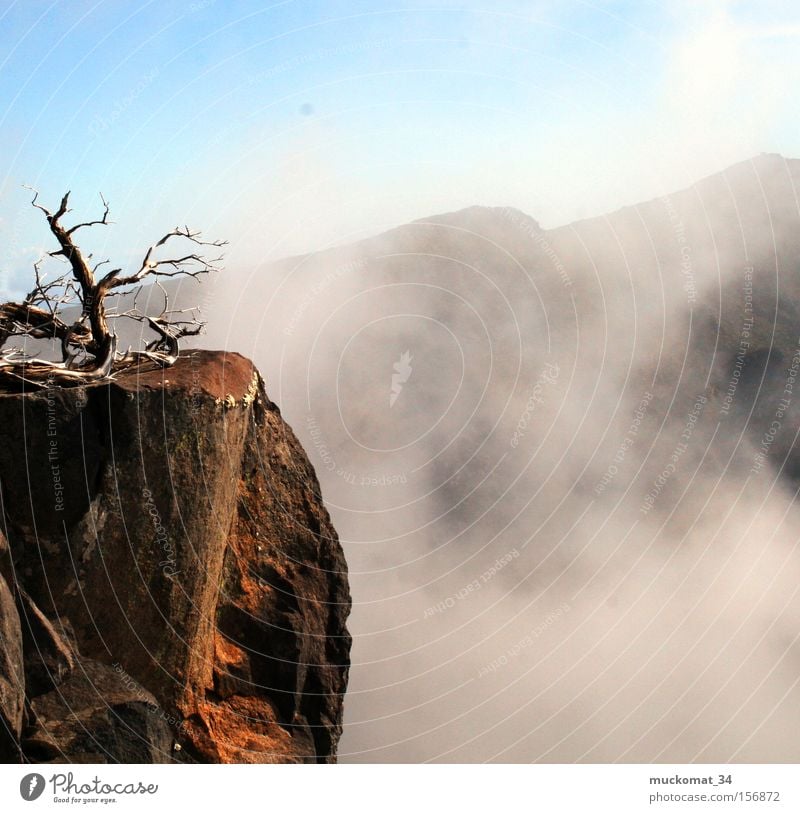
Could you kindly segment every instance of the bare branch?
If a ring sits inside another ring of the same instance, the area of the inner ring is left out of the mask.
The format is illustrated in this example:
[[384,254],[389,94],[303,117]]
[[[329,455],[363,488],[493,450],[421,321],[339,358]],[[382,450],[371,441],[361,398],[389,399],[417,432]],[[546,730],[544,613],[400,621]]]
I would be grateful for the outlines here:
[[31,205],[40,210],[45,214],[48,219],[52,217],[51,212],[42,205],[38,204],[38,200],[39,192],[34,188],[25,184],[23,188],[27,189],[33,192],[34,196],[31,202]]
[[[60,221],[69,210],[69,191],[63,197],[54,212],[39,203],[39,192],[28,187],[33,193],[32,206],[42,212],[59,247],[46,256],[65,258],[71,270],[50,280],[41,272],[42,258],[34,264],[35,285],[21,303],[10,302],[0,305],[0,381],[23,382],[40,385],[45,381],[66,385],[107,378],[112,371],[145,360],[168,366],[175,362],[179,352],[179,339],[199,334],[204,327],[195,308],[169,309],[169,297],[160,279],[184,276],[195,278],[219,269],[220,257],[208,258],[199,251],[188,251],[177,256],[158,256],[162,248],[172,241],[182,239],[196,246],[221,248],[225,241],[205,241],[199,232],[181,226],[164,235],[148,249],[138,270],[126,276],[119,267],[110,270],[97,282],[96,273],[110,261],[106,259],[90,265],[92,254],[84,255],[72,237],[80,228],[109,224],[110,205],[101,194],[103,213],[99,219],[87,220],[66,229]],[[116,354],[116,336],[108,324],[119,318],[133,319],[147,325],[157,336],[141,350]],[[3,346],[11,338],[60,340],[63,362],[42,361],[25,349]],[[138,301],[145,280],[150,280],[162,293],[165,302],[158,317],[139,312]],[[123,312],[106,313],[106,300],[123,294],[133,294],[133,307]],[[61,307],[80,304],[80,316],[69,325],[59,314]]]
[[[150,276],[172,277],[179,276],[189,276],[196,277],[202,274],[220,270],[218,265],[222,260],[222,256],[209,259],[197,253],[192,253],[175,258],[154,259],[154,253],[160,248],[174,238],[183,238],[197,245],[220,248],[227,245],[227,241],[203,241],[199,231],[193,232],[186,225],[183,229],[179,227],[164,235],[148,249],[138,271],[128,277],[119,277],[120,269],[109,272],[99,283],[99,287],[116,288],[135,284]],[[172,267],[171,271],[160,270],[165,267]]]
[[110,209],[109,204],[101,193],[100,197],[104,207],[104,212],[101,219],[99,220],[88,221],[80,223],[70,228],[66,233],[70,236],[79,229],[96,225],[109,225],[108,217]]
[[65,324],[55,313],[33,305],[9,302],[0,305],[0,348],[4,345],[10,336],[17,335],[40,339],[62,339],[69,335],[73,343],[85,346],[91,342],[91,335],[86,327]]
[[25,188],[35,193],[31,203],[34,207],[41,210],[46,216],[49,222],[57,224],[61,217],[69,211],[68,206],[70,191],[66,192],[62,199],[58,209],[54,214],[37,202],[38,200],[39,192],[34,188],[26,185]]

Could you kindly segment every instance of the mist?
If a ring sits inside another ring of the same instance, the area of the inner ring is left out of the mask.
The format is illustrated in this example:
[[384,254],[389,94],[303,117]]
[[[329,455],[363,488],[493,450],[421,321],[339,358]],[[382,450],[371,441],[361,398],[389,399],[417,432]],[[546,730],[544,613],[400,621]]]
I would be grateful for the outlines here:
[[219,285],[212,295],[211,343],[250,354],[264,372],[268,390],[308,451],[348,558],[354,603],[350,624],[354,643],[341,761],[539,761],[788,762],[797,760],[798,595],[797,433],[800,429],[798,282],[798,162],[764,155],[662,198],[549,231],[517,209],[476,207],[415,222],[361,242],[259,268],[242,287]]
[[309,453],[350,567],[353,657],[339,757],[342,762],[546,761],[791,762],[800,761],[798,683],[800,408],[799,163],[766,150],[798,155],[795,99],[800,78],[795,7],[786,3],[504,3],[490,9],[475,3],[401,4],[389,11],[366,0],[352,3],[292,4],[143,4],[121,22],[111,5],[87,8],[78,25],[65,6],[35,12],[13,3],[2,15],[12,36],[0,76],[7,103],[0,141],[10,159],[0,183],[1,287],[11,299],[29,290],[32,262],[51,248],[22,183],[35,185],[49,202],[73,188],[76,211],[91,213],[103,191],[119,226],[87,235],[87,251],[136,268],[142,249],[178,221],[230,241],[225,272],[202,286],[182,283],[174,306],[202,305],[209,329],[193,344],[243,353],[259,365],[269,392]]

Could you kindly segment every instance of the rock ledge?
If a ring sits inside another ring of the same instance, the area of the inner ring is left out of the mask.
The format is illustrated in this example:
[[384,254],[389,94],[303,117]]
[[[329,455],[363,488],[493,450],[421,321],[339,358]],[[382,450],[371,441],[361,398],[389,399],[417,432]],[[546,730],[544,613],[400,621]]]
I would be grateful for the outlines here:
[[250,361],[235,353],[189,350],[167,370],[148,364],[121,373],[110,382],[77,388],[0,394],[0,482],[7,540],[0,543],[0,750],[5,761],[76,762],[298,762],[335,760],[348,672],[350,641],[345,624],[350,606],[346,564],[312,467],[295,436],[265,392],[263,381]]

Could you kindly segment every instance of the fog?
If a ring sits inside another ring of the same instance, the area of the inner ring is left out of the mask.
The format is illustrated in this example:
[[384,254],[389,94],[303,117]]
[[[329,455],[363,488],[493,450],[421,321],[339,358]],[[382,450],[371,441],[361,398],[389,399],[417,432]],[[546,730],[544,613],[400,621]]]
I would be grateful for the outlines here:
[[[229,241],[225,271],[200,285],[183,281],[174,307],[202,304],[209,330],[194,343],[252,357],[315,467],[350,567],[353,657],[339,757],[342,762],[497,761],[799,761],[798,627],[800,366],[800,216],[798,163],[760,150],[798,154],[795,96],[800,83],[796,2],[693,2],[399,2],[220,3],[199,1],[155,4],[5,4],[0,141],[8,158],[0,180],[0,289],[17,301],[30,289],[32,263],[55,247],[24,183],[36,187],[48,205],[72,188],[76,219],[97,214],[102,191],[119,226],[80,233],[86,253],[136,270],[144,248],[178,222]],[[122,345],[141,343],[142,324],[119,321]],[[162,309],[161,292],[150,288],[149,308]]]
[[798,283],[798,162],[763,155],[663,198],[549,231],[515,208],[476,208],[428,218],[351,245],[253,269],[242,286],[219,279],[208,300],[211,345],[239,350],[259,363],[269,391],[309,453],[350,565],[354,646],[340,761],[797,761],[798,708],[798,460],[793,444],[800,429]]

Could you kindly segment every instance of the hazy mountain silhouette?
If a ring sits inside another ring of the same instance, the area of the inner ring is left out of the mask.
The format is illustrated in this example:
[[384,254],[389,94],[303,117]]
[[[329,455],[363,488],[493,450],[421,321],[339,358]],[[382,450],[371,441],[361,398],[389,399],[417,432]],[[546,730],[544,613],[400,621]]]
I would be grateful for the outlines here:
[[[340,755],[343,760],[527,760],[796,761],[800,753],[793,731],[800,721],[797,693],[797,489],[800,339],[800,162],[764,154],[666,197],[548,231],[515,209],[478,207],[423,219],[368,239],[220,279],[212,299],[211,342],[251,355],[266,375],[268,390],[306,446],[344,545],[352,571],[354,660]],[[392,402],[395,364],[410,366]]]

